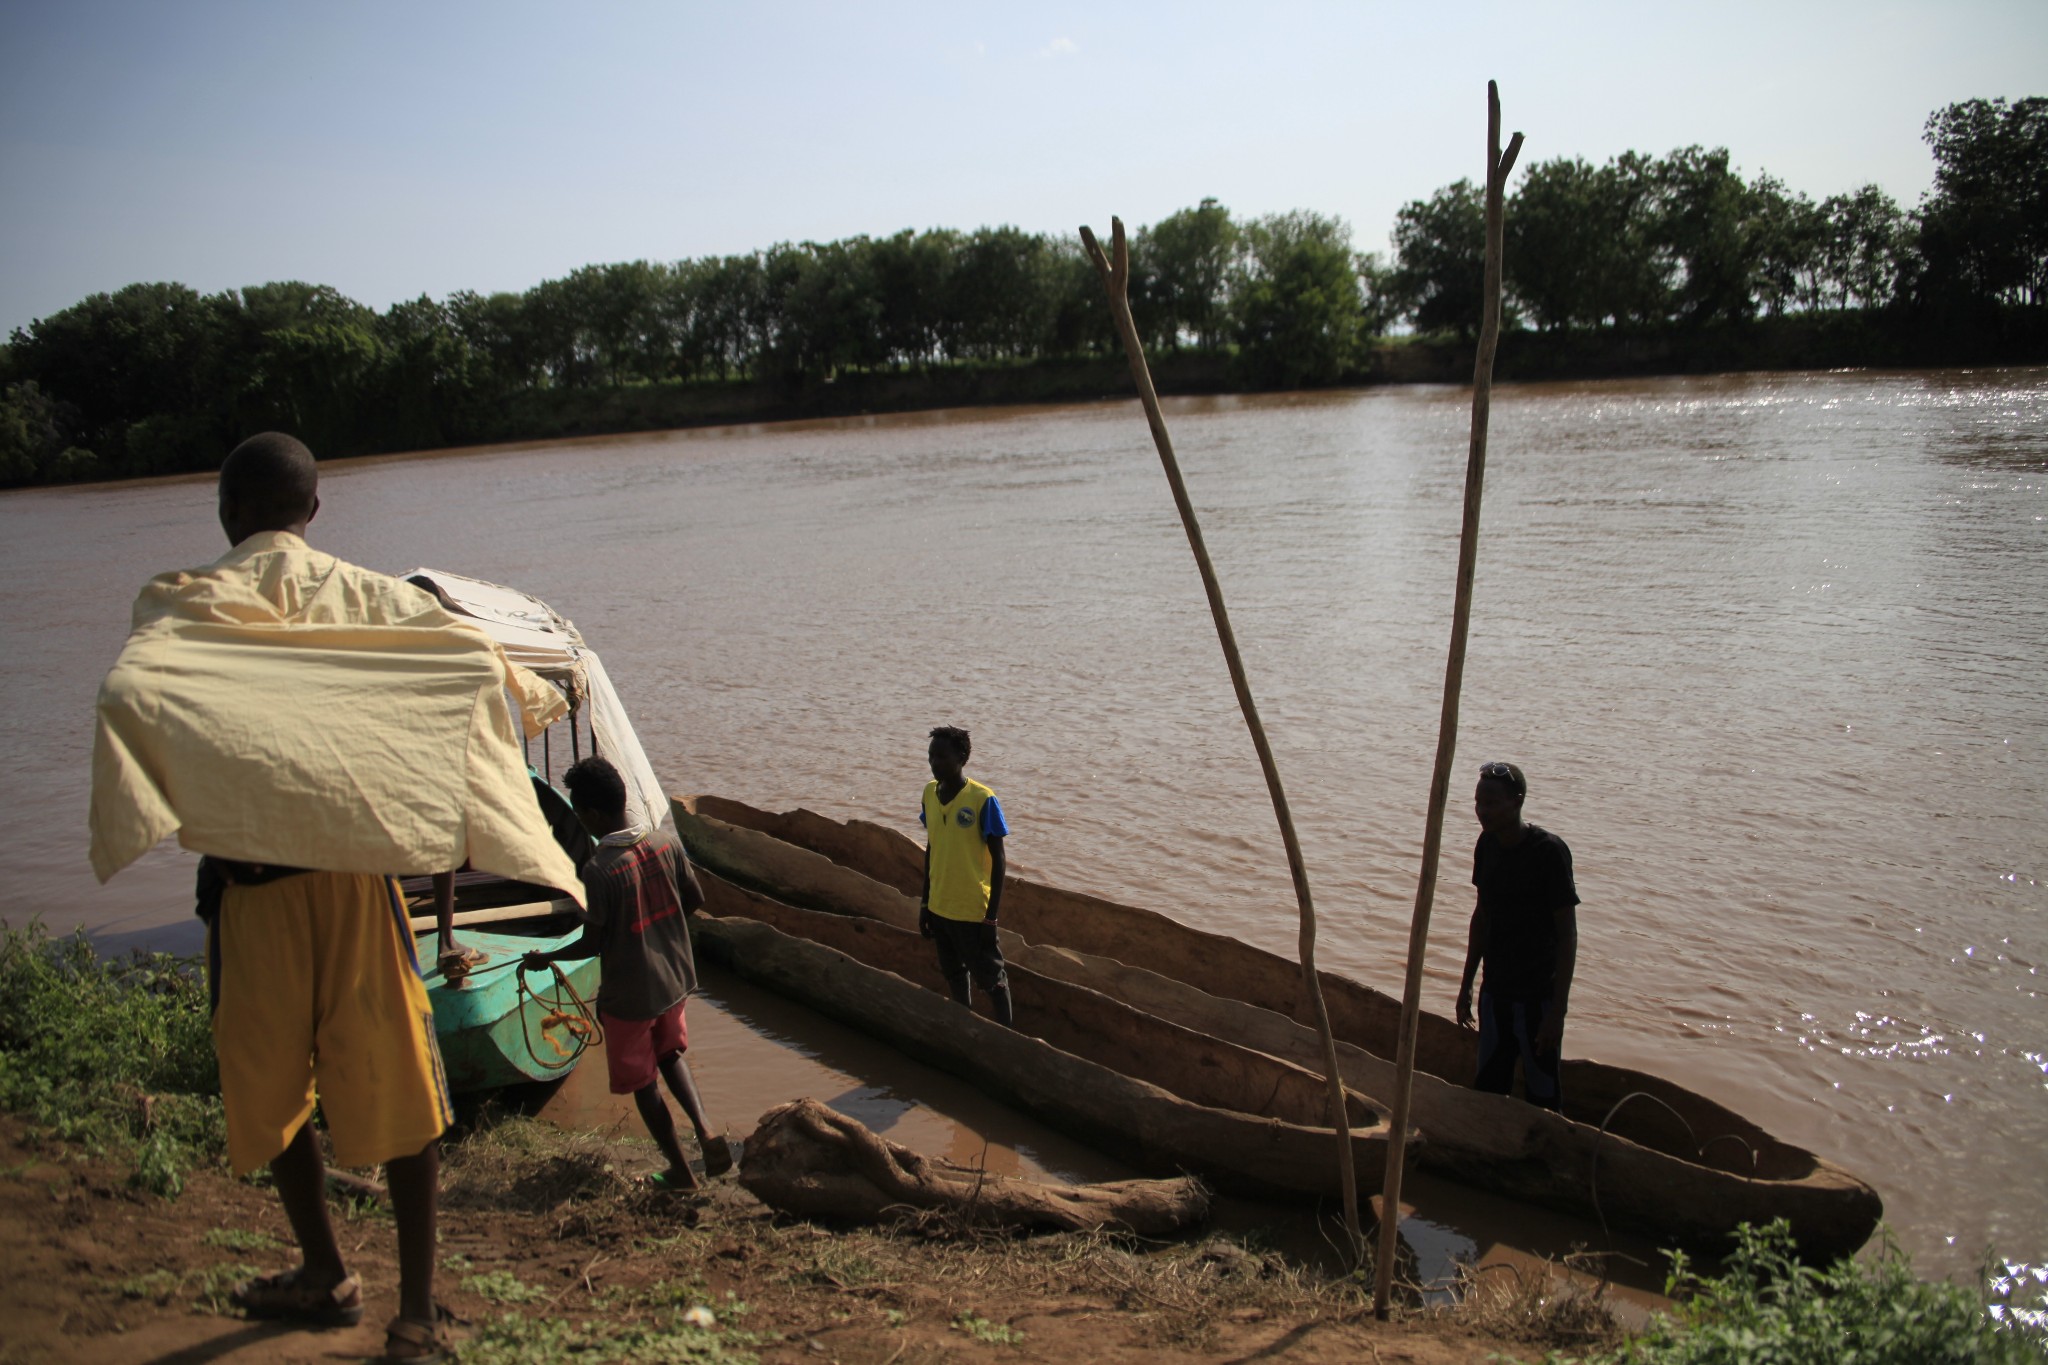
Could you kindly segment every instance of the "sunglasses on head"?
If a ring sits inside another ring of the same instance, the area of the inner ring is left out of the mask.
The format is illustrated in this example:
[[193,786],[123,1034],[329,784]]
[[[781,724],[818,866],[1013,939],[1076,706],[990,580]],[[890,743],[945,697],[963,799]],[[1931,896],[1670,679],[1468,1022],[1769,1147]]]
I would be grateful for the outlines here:
[[1482,778],[1503,780],[1512,783],[1514,779],[1513,769],[1507,762],[1484,762],[1480,767],[1479,771]]

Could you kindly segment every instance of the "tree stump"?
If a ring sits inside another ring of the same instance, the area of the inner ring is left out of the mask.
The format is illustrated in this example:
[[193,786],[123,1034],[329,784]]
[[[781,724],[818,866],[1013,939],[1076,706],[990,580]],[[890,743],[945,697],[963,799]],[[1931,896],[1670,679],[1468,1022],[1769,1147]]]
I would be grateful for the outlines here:
[[896,1145],[812,1098],[803,1098],[768,1111],[745,1146],[738,1177],[742,1185],[769,1206],[794,1215],[873,1223],[919,1212],[942,1212],[969,1226],[1035,1230],[1123,1229],[1145,1235],[1163,1235],[1205,1220],[1210,1204],[1208,1189],[1197,1179],[1135,1180],[1086,1185],[1043,1183],[973,1170]]

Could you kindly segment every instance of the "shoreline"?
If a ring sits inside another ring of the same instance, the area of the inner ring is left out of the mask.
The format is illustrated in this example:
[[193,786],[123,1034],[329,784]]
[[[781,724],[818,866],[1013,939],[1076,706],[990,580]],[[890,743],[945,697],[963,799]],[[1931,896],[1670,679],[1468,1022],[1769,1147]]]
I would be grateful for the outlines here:
[[[733,432],[863,418],[913,418],[1136,400],[1123,358],[1106,354],[1009,363],[961,363],[918,370],[845,371],[813,381],[690,380],[607,387],[560,387],[512,392],[474,427],[444,430],[441,444],[400,449],[343,447],[320,458],[323,465],[517,451],[576,441],[707,431]],[[1891,314],[1794,315],[1700,328],[1665,327],[1551,332],[1516,330],[1502,334],[1494,374],[1496,385],[1694,378],[1716,375],[2015,369],[2048,365],[2048,308],[2013,314],[2006,325],[1973,333],[1923,328]],[[1327,385],[1274,389],[1242,384],[1234,357],[1222,353],[1166,352],[1147,361],[1162,398],[1274,398],[1393,387],[1470,385],[1472,343],[1451,337],[1381,338],[1367,347],[1360,361]],[[212,478],[211,469],[166,471],[124,478],[22,483],[0,488],[0,494],[50,488],[140,487]]]

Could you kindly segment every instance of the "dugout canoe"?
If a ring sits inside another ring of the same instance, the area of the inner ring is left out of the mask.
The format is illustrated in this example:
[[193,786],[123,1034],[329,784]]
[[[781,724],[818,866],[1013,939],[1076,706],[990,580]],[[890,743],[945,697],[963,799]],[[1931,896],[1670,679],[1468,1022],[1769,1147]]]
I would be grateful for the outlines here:
[[[736,884],[699,865],[707,902],[691,924],[700,957],[892,1044],[907,1055],[948,1072],[1150,1175],[1198,1174],[1222,1191],[1266,1197],[1335,1196],[1341,1187],[1335,1132],[1327,1124],[1327,1089],[1318,1075],[1290,1062],[1216,1038],[1015,962],[1009,967],[1015,993],[1022,1001],[1013,1030],[962,1008],[949,997],[930,946],[913,930],[866,917],[792,906]],[[1388,1129],[1384,1116],[1353,1094],[1347,1106],[1358,1188],[1371,1195],[1383,1181]],[[1411,1137],[1411,1151],[1427,1144],[1420,1133]]]
[[[1725,1106],[1662,1077],[1583,1059],[1563,1063],[1564,1114],[1467,1088],[1476,1060],[1476,1037],[1445,1017],[1423,1014],[1411,1115],[1428,1139],[1415,1153],[1420,1167],[1464,1184],[1588,1218],[1694,1251],[1726,1251],[1736,1225],[1786,1218],[1803,1255],[1818,1261],[1849,1254],[1869,1239],[1883,1210],[1871,1186],[1829,1161],[1779,1139]],[[1046,978],[1079,985],[1194,1032],[1229,1040],[1321,1075],[1321,1054],[1295,962],[1153,912],[1011,877],[1004,895],[1005,954]],[[922,874],[922,847],[895,831],[864,821],[835,821],[804,810],[776,814],[714,796],[676,799],[676,824],[694,861],[742,887],[815,911],[913,928]],[[1371,1110],[1392,1093],[1399,1002],[1347,977],[1320,973],[1347,1087]]]

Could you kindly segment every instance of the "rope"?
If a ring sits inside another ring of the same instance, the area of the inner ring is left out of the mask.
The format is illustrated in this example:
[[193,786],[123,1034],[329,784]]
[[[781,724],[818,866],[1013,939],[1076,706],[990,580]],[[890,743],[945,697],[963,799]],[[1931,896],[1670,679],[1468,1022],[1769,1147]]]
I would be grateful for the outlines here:
[[[548,963],[556,981],[556,991],[545,997],[528,985],[524,963],[516,969],[523,1040],[530,1057],[536,1066],[549,1071],[562,1070],[574,1064],[600,1031],[595,1012],[576,990],[558,964]],[[557,1055],[550,1059],[540,1057],[535,1048],[525,1006],[528,998],[547,1011],[540,1021],[541,1035]],[[551,1033],[558,1027],[574,1042],[573,1050]]]
[[1599,1202],[1598,1187],[1598,1159],[1601,1143],[1608,1134],[1609,1127],[1622,1108],[1632,1100],[1643,1099],[1662,1108],[1676,1120],[1695,1144],[1695,1156],[1704,1157],[1706,1150],[1716,1142],[1732,1141],[1749,1154],[1751,1170],[1743,1175],[1746,1182],[1754,1180],[1759,1151],[1734,1133],[1720,1134],[1703,1144],[1698,1141],[1697,1134],[1679,1112],[1669,1104],[1648,1092],[1634,1091],[1623,1096],[1612,1106],[1601,1123],[1592,1154],[1589,1178],[1591,1200],[1605,1236],[1611,1240],[1611,1231]]

